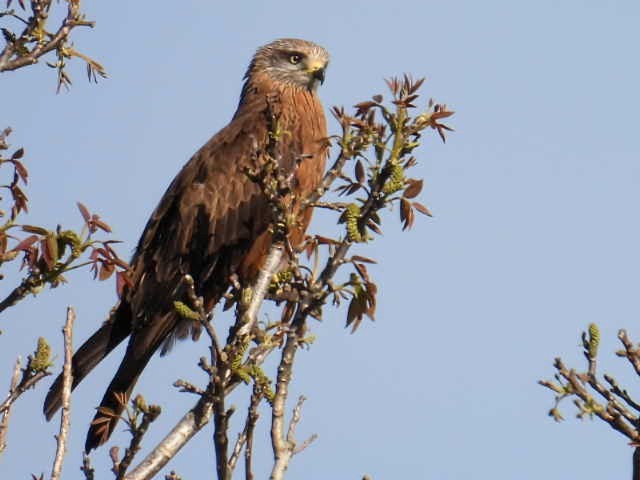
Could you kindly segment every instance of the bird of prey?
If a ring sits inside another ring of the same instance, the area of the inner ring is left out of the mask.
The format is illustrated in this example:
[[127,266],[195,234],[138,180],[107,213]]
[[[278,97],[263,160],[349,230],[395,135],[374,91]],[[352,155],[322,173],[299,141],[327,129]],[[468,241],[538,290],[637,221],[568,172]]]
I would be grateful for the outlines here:
[[[197,295],[202,296],[206,312],[211,311],[230,285],[230,276],[235,275],[242,282],[249,282],[256,277],[271,244],[269,226],[272,216],[271,207],[260,187],[247,176],[247,169],[254,169],[267,160],[270,133],[266,117],[272,104],[278,105],[278,127],[283,133],[277,144],[277,160],[281,169],[292,178],[293,211],[298,217],[289,234],[289,243],[294,246],[302,244],[311,216],[311,209],[301,210],[300,201],[317,188],[321,181],[328,152],[326,119],[316,91],[319,84],[323,83],[329,56],[325,49],[308,41],[297,39],[279,39],[259,48],[252,59],[245,75],[238,107],[231,121],[194,154],[171,183],[148,221],[131,261],[130,281],[107,320],[75,353],[72,364],[73,388],[119,344],[128,337],[128,345],[121,363],[106,391],[88,432],[85,447],[86,453],[106,442],[112,433],[124,406],[122,400],[128,400],[136,381],[154,353],[159,349],[165,354],[175,341],[190,336],[197,338],[200,324],[180,317],[174,308],[175,292],[186,274],[193,276]],[[49,420],[61,406],[62,379],[59,375],[50,389],[44,403],[44,413]]]

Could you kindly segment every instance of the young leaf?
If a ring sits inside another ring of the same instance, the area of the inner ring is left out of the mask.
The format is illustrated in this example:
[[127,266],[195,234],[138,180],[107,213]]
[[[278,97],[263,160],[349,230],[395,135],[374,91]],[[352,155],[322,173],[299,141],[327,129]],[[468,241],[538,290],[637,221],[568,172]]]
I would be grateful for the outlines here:
[[83,203],[77,202],[77,205],[83,218],[85,222],[85,223],[89,223],[90,219],[91,219],[91,215],[89,211]]
[[412,204],[413,208],[414,208],[421,213],[430,217],[433,217],[432,213],[427,207],[422,204],[417,202],[413,202]]
[[410,199],[415,198],[421,191],[423,187],[423,180],[409,179],[407,181],[408,185],[403,194],[404,198]]

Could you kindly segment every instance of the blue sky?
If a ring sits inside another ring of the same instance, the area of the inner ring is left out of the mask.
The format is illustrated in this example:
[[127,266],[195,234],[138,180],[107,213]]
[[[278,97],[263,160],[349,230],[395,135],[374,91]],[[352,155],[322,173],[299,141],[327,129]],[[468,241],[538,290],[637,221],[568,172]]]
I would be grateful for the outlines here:
[[[194,151],[229,120],[235,108],[244,71],[256,47],[278,37],[291,36],[317,41],[330,51],[333,59],[320,95],[325,105],[351,105],[385,89],[383,78],[407,72],[428,78],[422,92],[457,111],[449,123],[457,129],[445,146],[431,135],[418,152],[420,163],[414,173],[426,179],[421,199],[434,211],[434,219],[420,218],[412,232],[400,233],[395,217],[386,224],[384,237],[360,251],[381,261],[371,269],[381,287],[377,319],[352,336],[343,328],[344,312],[327,313],[324,322],[313,326],[318,342],[299,356],[292,393],[308,396],[299,435],[318,433],[318,442],[292,461],[289,478],[356,479],[367,473],[375,480],[412,477],[437,480],[484,478],[495,480],[629,478],[632,452],[623,438],[598,422],[578,422],[569,404],[563,410],[568,420],[559,426],[545,416],[553,397],[535,383],[552,375],[551,360],[558,355],[580,367],[579,333],[592,321],[602,328],[602,368],[619,376],[633,392],[639,392],[637,380],[614,355],[616,329],[626,327],[637,340],[640,230],[637,219],[640,179],[637,121],[640,77],[637,55],[640,3],[633,1],[508,2],[504,1],[302,2],[276,0],[269,2],[224,2],[186,1],[174,4],[93,2],[85,10],[98,24],[93,31],[76,31],[76,45],[106,65],[110,78],[92,86],[85,82],[82,65],[71,66],[75,85],[69,93],[55,94],[55,75],[43,65],[2,75],[0,121],[14,128],[13,145],[24,145],[31,176],[29,222],[80,226],[75,202],[81,200],[111,223],[125,257],[131,252],[147,218],[173,176]],[[66,305],[77,307],[76,346],[97,328],[115,300],[114,285],[91,282],[88,272],[77,272],[69,285],[27,301],[1,315],[0,364],[7,380],[14,356],[31,351],[39,334],[59,342]],[[18,478],[50,469],[56,426],[38,415],[48,382],[24,397],[14,410],[8,450],[0,459],[3,478]],[[205,381],[195,365],[207,344],[182,342],[170,356],[153,359],[137,389],[165,409],[146,441],[150,447],[195,400],[169,386],[177,377]],[[73,431],[65,478],[81,478],[78,468],[86,427],[121,354],[120,350],[91,375],[73,395]],[[206,429],[169,465],[186,479],[214,475],[210,429]],[[263,476],[269,466],[270,446],[262,441],[257,454],[257,473]],[[106,473],[109,461],[105,447],[94,454],[94,465]],[[125,444],[121,428],[111,443]],[[314,228],[334,228],[319,220]]]

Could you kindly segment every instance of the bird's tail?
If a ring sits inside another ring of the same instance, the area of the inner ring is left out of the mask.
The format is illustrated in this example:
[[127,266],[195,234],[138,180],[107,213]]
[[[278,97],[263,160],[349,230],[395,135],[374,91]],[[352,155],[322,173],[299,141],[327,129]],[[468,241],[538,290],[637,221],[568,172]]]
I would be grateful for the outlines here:
[[[76,387],[92,369],[131,333],[131,312],[128,303],[122,301],[110,317],[78,350],[73,356],[72,365],[72,374],[73,378],[72,389]],[[63,379],[61,374],[56,379],[52,385],[45,399],[43,410],[47,420],[50,420],[53,416],[62,406],[62,387]]]
[[155,352],[160,346],[175,325],[172,314],[156,319],[143,329],[133,331],[124,357],[117,371],[107,389],[88,430],[85,446],[85,452],[89,452],[106,442],[113,432],[129,400],[132,391],[140,375]]

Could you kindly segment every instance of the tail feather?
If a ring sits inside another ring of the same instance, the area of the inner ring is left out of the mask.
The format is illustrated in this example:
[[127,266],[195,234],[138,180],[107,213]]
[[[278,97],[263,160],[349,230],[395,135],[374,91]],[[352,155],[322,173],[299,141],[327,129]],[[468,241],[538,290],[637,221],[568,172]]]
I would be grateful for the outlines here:
[[[128,304],[123,301],[117,308],[112,315],[78,350],[73,357],[72,364],[72,390],[83,380],[88,373],[131,333],[131,312]],[[62,405],[62,374],[60,374],[53,383],[45,399],[43,411],[49,421]]]
[[91,423],[88,431],[85,446],[85,452],[89,452],[106,442],[113,432],[122,414],[140,374],[150,359],[151,355],[144,359],[138,359],[134,361],[126,354],[117,372],[107,388],[100,405]]
[[85,446],[85,452],[89,452],[106,442],[113,432],[120,418],[131,395],[133,389],[140,375],[153,355],[175,326],[175,315],[169,314],[156,319],[144,328],[133,331],[125,355],[115,375],[107,388],[88,431]]

